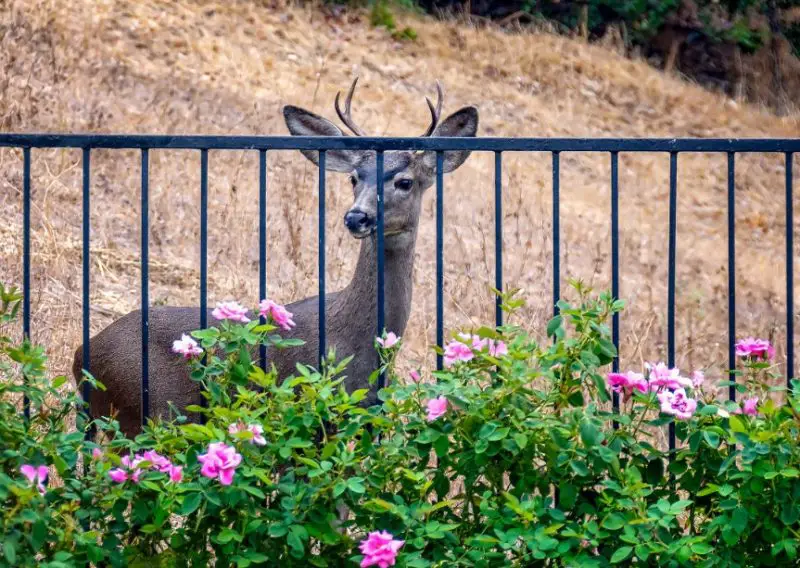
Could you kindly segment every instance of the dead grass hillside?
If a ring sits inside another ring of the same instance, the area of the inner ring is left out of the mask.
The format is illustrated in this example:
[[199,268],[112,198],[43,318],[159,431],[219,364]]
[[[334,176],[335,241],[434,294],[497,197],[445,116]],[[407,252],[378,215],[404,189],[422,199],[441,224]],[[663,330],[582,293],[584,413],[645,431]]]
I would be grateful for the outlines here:
[[[467,104],[478,104],[484,136],[797,137],[797,117],[779,118],[753,106],[740,105],[599,48],[548,35],[511,35],[407,16],[400,19],[419,33],[416,43],[398,43],[353,15],[333,18],[311,8],[271,7],[256,1],[175,1],[0,0],[0,131],[66,131],[132,133],[284,134],[280,107],[290,102],[333,117],[333,96],[357,74],[362,76],[353,114],[373,134],[420,134],[429,119],[424,101],[438,77],[446,89],[446,113]],[[677,331],[679,365],[719,373],[727,360],[726,159],[721,155],[681,155],[679,163]],[[58,371],[67,372],[71,352],[80,343],[81,172],[80,151],[33,151],[33,336],[47,345]],[[622,366],[665,357],[669,156],[641,154],[620,157],[622,295],[632,306],[622,316]],[[740,333],[770,337],[785,352],[784,208],[783,157],[748,154],[737,159],[737,323]],[[92,153],[92,333],[139,305],[139,156],[136,152],[96,151]],[[493,321],[493,156],[476,154],[445,182],[446,327]],[[187,305],[199,301],[199,152],[159,151],[151,154],[151,298],[154,304]],[[505,155],[504,170],[505,275],[507,286],[524,288],[529,305],[519,320],[541,331],[551,312],[552,267],[550,155]],[[257,155],[253,152],[210,153],[209,302],[230,299],[257,301]],[[316,171],[298,153],[269,153],[269,288],[277,301],[292,301],[316,292]],[[581,278],[600,290],[610,286],[609,156],[563,154],[561,166],[562,276]],[[414,307],[402,361],[407,366],[434,361],[428,348],[435,338],[434,192],[426,198],[417,252]],[[0,151],[0,280],[21,282],[22,153],[8,149]],[[339,222],[352,196],[346,178],[330,173],[328,195],[328,281],[334,290],[348,281],[358,247]]]

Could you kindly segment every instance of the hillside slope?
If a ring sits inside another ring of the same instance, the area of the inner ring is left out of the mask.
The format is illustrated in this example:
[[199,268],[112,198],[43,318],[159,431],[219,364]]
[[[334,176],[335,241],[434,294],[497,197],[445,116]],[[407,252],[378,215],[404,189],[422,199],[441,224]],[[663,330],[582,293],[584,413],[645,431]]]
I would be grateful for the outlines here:
[[[284,134],[280,106],[290,102],[333,117],[332,98],[357,74],[362,77],[353,112],[370,133],[406,135],[421,133],[429,119],[424,101],[438,77],[446,91],[445,113],[467,104],[478,104],[484,136],[787,137],[798,135],[798,124],[665,76],[642,63],[623,59],[599,48],[548,35],[513,36],[406,16],[420,37],[414,43],[398,43],[353,15],[329,18],[314,10],[251,2],[173,1],[7,0],[0,24],[0,130],[236,134]],[[678,310],[678,364],[720,371],[726,360],[726,156],[681,155],[679,163]],[[66,371],[70,354],[80,341],[80,152],[34,151],[33,177],[34,338],[48,343],[59,370]],[[622,294],[633,305],[622,317],[623,365],[665,356],[668,156],[647,154],[620,157]],[[784,352],[783,157],[754,155],[737,158],[738,327],[744,333],[772,337]],[[139,156],[134,152],[96,151],[92,158],[92,331],[139,305]],[[493,308],[493,155],[475,155],[445,183],[446,326],[492,321]],[[199,154],[155,151],[151,159],[151,297],[156,304],[195,304],[198,296]],[[529,304],[519,321],[541,329],[551,313],[551,182],[550,155],[507,155],[504,160],[506,285],[524,288]],[[210,302],[233,298],[254,302],[257,294],[257,156],[252,152],[212,152],[210,179]],[[316,172],[298,153],[269,153],[269,287],[276,300],[289,301],[316,293]],[[561,161],[563,276],[581,278],[601,289],[610,286],[609,156],[564,154]],[[426,196],[416,267],[415,303],[402,364],[409,366],[433,360],[428,347],[435,337],[434,195]],[[8,223],[0,226],[0,279],[21,282],[21,152],[3,149],[0,153],[0,206]],[[335,290],[349,279],[357,247],[339,222],[352,197],[346,180],[331,173],[328,197],[328,283]]]

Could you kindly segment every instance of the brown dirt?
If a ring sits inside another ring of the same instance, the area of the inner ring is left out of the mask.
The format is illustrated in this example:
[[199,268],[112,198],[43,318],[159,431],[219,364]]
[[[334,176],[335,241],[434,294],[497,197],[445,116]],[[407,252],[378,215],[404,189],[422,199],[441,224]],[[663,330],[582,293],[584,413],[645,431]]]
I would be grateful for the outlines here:
[[[318,10],[254,2],[6,0],[0,19],[0,130],[7,131],[234,134],[284,134],[280,106],[290,102],[333,117],[332,98],[357,72],[362,78],[353,113],[374,134],[412,135],[422,131],[428,118],[423,98],[440,78],[446,90],[446,113],[466,104],[479,105],[484,136],[797,137],[797,116],[779,118],[757,107],[740,104],[594,46],[551,35],[513,35],[409,16],[400,18],[420,34],[415,43],[398,43],[358,18],[325,16]],[[726,160],[724,155],[681,155],[679,163],[677,327],[678,365],[719,376],[727,360]],[[81,335],[81,167],[79,150],[42,150],[33,152],[33,339],[47,345],[56,371],[65,373]],[[632,306],[622,316],[622,367],[666,357],[668,155],[627,154],[620,157],[622,295]],[[737,326],[741,333],[767,337],[777,343],[780,362],[785,356],[784,192],[782,156],[744,155],[737,159]],[[95,151],[92,155],[92,333],[139,305],[139,155],[130,151]],[[477,154],[445,182],[446,327],[493,321],[493,155]],[[198,302],[199,152],[158,151],[151,154],[151,297],[154,304],[187,305]],[[550,155],[506,155],[504,166],[505,273],[507,286],[523,288],[529,305],[517,321],[542,331],[551,311],[552,267]],[[257,153],[218,151],[210,153],[209,302],[235,298],[253,304],[257,301]],[[316,172],[298,153],[269,153],[269,289],[276,300],[288,302],[316,293]],[[610,287],[609,156],[566,154],[562,156],[562,276],[580,278],[601,290]],[[429,347],[435,338],[434,195],[425,200],[415,277],[415,305],[403,353],[403,367],[434,362]],[[0,280],[21,283],[21,150],[0,150]],[[350,197],[346,179],[331,173],[328,193],[328,281],[333,290],[347,283],[358,246],[339,223]]]

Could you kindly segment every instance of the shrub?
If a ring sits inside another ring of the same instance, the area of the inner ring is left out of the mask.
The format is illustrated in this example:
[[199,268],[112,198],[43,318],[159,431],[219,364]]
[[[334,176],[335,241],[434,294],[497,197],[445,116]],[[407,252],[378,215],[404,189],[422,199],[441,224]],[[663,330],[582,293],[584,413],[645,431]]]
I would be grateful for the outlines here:
[[[180,418],[151,422],[134,441],[123,438],[113,420],[87,420],[75,391],[63,388],[64,378],[47,379],[42,349],[0,338],[0,394],[2,565],[106,565],[369,566],[606,566],[619,563],[659,566],[732,566],[785,565],[796,561],[800,520],[799,398],[793,393],[784,405],[774,404],[764,386],[773,355],[767,343],[749,339],[739,343],[742,368],[736,385],[744,404],[714,402],[714,390],[699,372],[689,378],[659,363],[640,372],[605,373],[615,354],[605,321],[623,305],[606,294],[592,298],[582,288],[576,306],[562,302],[541,343],[513,324],[456,334],[443,349],[446,369],[397,378],[393,362],[402,341],[387,334],[375,342],[390,386],[378,393],[382,404],[363,409],[364,391],[346,392],[342,385],[347,362],[330,355],[317,369],[298,364],[296,375],[280,380],[273,368],[261,369],[251,355],[259,344],[291,349],[293,342],[280,339],[275,323],[221,321],[219,326],[176,339],[176,350],[187,357],[194,378],[206,387],[207,406],[188,409],[203,414],[204,424],[191,424]],[[673,422],[679,445],[671,460],[653,434]],[[10,324],[19,304],[16,291],[2,290],[2,319]],[[31,420],[19,420],[20,396],[31,400]],[[621,396],[619,413],[610,410],[610,387]],[[101,443],[84,440],[83,428],[95,427]],[[520,302],[508,294],[503,301],[511,316]],[[236,305],[227,304],[219,317],[238,313]],[[271,304],[283,325],[289,325],[286,314]],[[77,415],[77,430],[66,427],[72,415]],[[43,479],[39,467],[47,466],[51,479]]]

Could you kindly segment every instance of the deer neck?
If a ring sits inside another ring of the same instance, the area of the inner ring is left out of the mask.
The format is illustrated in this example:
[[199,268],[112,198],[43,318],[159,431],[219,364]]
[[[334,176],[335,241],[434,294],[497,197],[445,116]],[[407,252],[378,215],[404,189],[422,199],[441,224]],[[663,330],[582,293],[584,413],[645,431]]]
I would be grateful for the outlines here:
[[[384,247],[384,299],[385,329],[398,335],[403,334],[410,315],[412,296],[412,284],[416,229],[414,229],[412,236],[406,243]],[[352,280],[340,296],[341,301],[340,314],[355,327],[361,327],[358,322],[363,322],[370,326],[365,333],[377,333],[377,238],[373,235],[362,240],[359,257]]]

